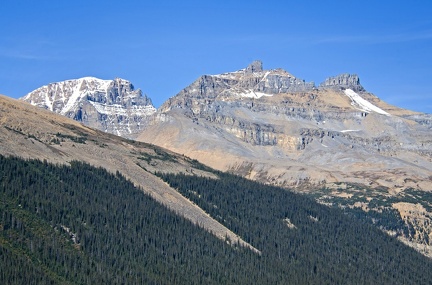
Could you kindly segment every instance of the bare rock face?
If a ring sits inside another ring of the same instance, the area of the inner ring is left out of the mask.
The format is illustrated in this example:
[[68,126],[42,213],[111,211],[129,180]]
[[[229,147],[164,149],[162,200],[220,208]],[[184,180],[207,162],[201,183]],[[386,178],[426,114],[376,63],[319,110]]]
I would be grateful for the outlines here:
[[87,125],[107,132],[126,137],[133,138],[140,132],[145,124],[145,118],[156,111],[152,104],[151,99],[143,95],[140,89],[135,90],[133,85],[128,81],[123,79],[117,78],[113,80],[103,80],[92,77],[87,77],[79,79],[63,81],[46,85],[31,92],[21,99],[32,104],[55,112],[81,122]]
[[149,125],[139,139],[164,146],[177,152],[186,154],[222,170],[230,170],[264,182],[288,186],[297,186],[303,183],[318,185],[346,181],[379,187],[390,187],[385,181],[389,179],[395,182],[390,188],[412,187],[407,181],[417,181],[414,186],[426,190],[432,172],[432,148],[430,132],[430,120],[429,116],[390,106],[363,88],[357,75],[344,74],[329,78],[318,88],[281,69],[264,70],[260,61],[255,61],[245,69],[217,75],[204,75],[164,103],[155,115],[150,118]]
[[208,104],[211,100],[217,99],[219,101],[241,102],[245,98],[257,99],[262,97],[271,96],[275,94],[282,94],[290,92],[311,91],[316,89],[314,82],[306,82],[303,80],[295,77],[286,71],[281,69],[269,70],[263,70],[261,61],[255,61],[246,68],[233,72],[216,75],[204,75],[199,78],[189,86],[184,89],[176,96],[166,101],[160,108],[163,111],[173,108],[185,108],[189,109],[193,112],[198,112],[205,111],[207,107],[212,108],[215,106]]
[[338,88],[351,89],[357,92],[358,91],[365,91],[363,87],[361,86],[359,77],[355,74],[350,74],[344,73],[346,74],[341,74],[337,76],[327,78],[324,82],[320,84],[320,87],[329,87]]
[[246,68],[245,72],[248,73],[262,72],[263,70],[263,65],[261,61],[258,60],[253,62]]

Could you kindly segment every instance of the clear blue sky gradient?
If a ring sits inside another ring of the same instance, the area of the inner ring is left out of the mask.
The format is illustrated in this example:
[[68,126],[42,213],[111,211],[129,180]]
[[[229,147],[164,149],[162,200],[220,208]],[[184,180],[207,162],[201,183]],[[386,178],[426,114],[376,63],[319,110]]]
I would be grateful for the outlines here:
[[39,87],[48,83],[88,76],[110,79],[117,77],[127,79],[149,96],[157,107],[203,74],[215,74],[237,70],[245,67],[252,61],[258,59],[263,61],[265,69],[283,68],[297,77],[320,84],[327,77],[343,73],[358,73],[365,88],[390,104],[432,114],[432,0],[392,1],[252,1],[132,1],[128,0],[118,1],[43,1],[1,0],[0,7],[0,93],[11,97],[18,98]]

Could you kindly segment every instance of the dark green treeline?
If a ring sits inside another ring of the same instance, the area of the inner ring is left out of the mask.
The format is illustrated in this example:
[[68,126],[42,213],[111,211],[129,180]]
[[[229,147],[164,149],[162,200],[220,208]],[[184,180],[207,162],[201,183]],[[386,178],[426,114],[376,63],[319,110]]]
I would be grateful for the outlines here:
[[[308,199],[277,188],[268,187],[225,174],[218,180],[179,175],[163,176],[170,183],[263,252],[261,256],[241,247],[233,247],[173,213],[136,188],[119,174],[113,175],[100,168],[95,168],[80,162],[74,162],[69,166],[61,166],[33,160],[0,157],[0,284],[379,284],[427,284],[432,277],[430,261],[371,227],[360,224],[336,211],[321,206]],[[286,217],[298,228],[290,229],[284,222]]]
[[283,272],[298,279],[299,284],[430,284],[432,275],[429,271],[432,265],[432,261],[371,225],[340,210],[322,205],[307,197],[276,187],[261,184],[226,173],[218,173],[219,179],[158,173],[164,180],[215,218],[241,236],[246,241],[262,251],[262,260],[276,272]]

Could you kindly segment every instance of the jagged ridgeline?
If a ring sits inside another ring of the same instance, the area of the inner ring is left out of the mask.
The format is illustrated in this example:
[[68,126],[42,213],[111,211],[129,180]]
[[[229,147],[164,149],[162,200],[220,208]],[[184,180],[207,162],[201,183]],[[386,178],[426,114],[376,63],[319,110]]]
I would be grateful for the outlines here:
[[261,254],[216,238],[211,234],[171,212],[135,187],[118,173],[114,175],[100,168],[95,168],[80,162],[72,162],[70,166],[50,164],[34,160],[28,161],[0,156],[0,284],[428,284],[432,280],[431,261],[373,227],[359,223],[338,211],[318,204],[309,199],[279,188],[266,186],[231,175],[219,173],[219,180],[193,176],[160,174],[165,180],[261,251]]

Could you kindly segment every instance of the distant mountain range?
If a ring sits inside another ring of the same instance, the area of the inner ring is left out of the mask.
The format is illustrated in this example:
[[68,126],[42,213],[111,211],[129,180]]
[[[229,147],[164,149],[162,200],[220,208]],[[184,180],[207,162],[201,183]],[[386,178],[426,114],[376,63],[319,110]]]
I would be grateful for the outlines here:
[[307,193],[322,203],[354,211],[361,210],[369,214],[370,222],[374,223],[389,213],[394,220],[402,222],[396,228],[384,223],[378,223],[379,227],[428,255],[432,257],[432,205],[428,197],[432,189],[432,116],[395,107],[384,102],[363,87],[358,76],[354,74],[343,74],[327,78],[319,85],[298,78],[283,69],[265,70],[261,61],[255,61],[242,70],[215,75],[203,75],[166,102],[157,110],[153,107],[149,98],[133,88],[130,82],[123,80],[106,81],[93,78],[87,78],[51,84],[38,89],[25,96],[23,100],[66,116],[103,131],[153,144],[192,158],[217,169],[231,172],[258,181]]

